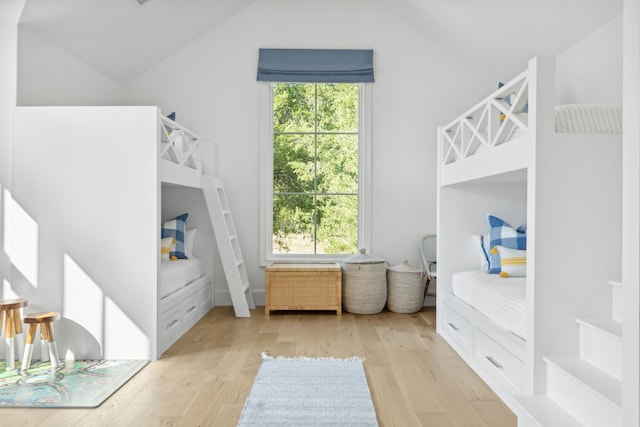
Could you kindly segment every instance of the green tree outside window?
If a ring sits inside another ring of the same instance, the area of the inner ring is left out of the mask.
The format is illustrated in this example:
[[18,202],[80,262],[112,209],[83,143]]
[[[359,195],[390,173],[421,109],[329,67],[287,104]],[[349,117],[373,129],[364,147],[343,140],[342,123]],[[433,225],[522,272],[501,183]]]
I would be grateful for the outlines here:
[[274,85],[273,98],[274,102],[273,193],[273,254],[344,254],[357,252],[358,232],[358,121],[359,87],[354,84],[303,84],[282,83]]

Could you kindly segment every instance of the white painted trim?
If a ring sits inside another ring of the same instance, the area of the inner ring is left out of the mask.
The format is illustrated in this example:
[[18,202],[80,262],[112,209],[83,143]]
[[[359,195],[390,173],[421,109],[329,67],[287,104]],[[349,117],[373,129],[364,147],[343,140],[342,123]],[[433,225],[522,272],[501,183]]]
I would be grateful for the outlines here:
[[272,236],[272,223],[268,220],[269,216],[267,213],[272,211],[273,207],[271,198],[266,196],[271,193],[273,186],[273,179],[270,165],[273,165],[273,107],[272,103],[273,93],[273,83],[265,82],[260,83],[259,98],[259,131],[260,153],[260,181],[261,185],[260,198],[260,228],[259,247],[260,261],[261,265],[266,265],[268,256],[267,251],[267,236]]
[[364,248],[371,248],[371,223],[372,209],[371,194],[372,162],[371,158],[372,146],[373,100],[371,83],[364,83],[360,85],[359,110],[359,213],[359,220],[358,239],[359,247]]
[[[259,239],[260,265],[265,267],[268,263],[277,261],[298,262],[337,262],[350,255],[274,255],[268,248],[268,236],[273,235],[272,224],[269,214],[273,209],[271,193],[273,186],[273,178],[271,166],[273,162],[273,84],[268,82],[261,82],[259,92],[259,112],[260,170],[261,191],[260,196],[260,235]],[[369,248],[371,243],[371,172],[372,116],[372,83],[360,83],[359,88],[359,205],[358,247]]]
[[191,168],[177,164],[165,159],[159,159],[159,166],[158,171],[161,182],[171,184],[196,188],[201,188],[202,173],[201,172]]
[[622,269],[623,297],[622,318],[624,326],[623,347],[623,370],[625,379],[623,383],[623,426],[628,427],[640,425],[640,338],[640,267],[638,261],[640,254],[640,174],[639,170],[640,160],[640,151],[638,143],[640,136],[640,126],[638,119],[640,112],[640,0],[624,0],[623,5],[623,178],[622,186],[623,190],[622,226],[624,231],[622,241]]

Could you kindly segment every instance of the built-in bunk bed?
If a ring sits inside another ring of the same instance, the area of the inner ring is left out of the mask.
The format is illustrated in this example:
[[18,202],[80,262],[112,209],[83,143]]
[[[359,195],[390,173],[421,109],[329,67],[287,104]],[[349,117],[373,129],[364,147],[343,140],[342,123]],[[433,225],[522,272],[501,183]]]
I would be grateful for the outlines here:
[[[607,317],[611,310],[611,295],[606,283],[620,277],[621,153],[621,127],[619,109],[589,105],[557,106],[555,100],[555,66],[553,58],[533,58],[525,71],[438,131],[438,269],[437,330],[456,351],[516,413],[518,406],[515,396],[545,393],[545,355],[575,356],[579,353],[577,316]],[[514,265],[503,264],[503,275],[487,273],[491,248],[492,232],[510,238],[503,259],[518,260]]]
[[[167,215],[168,209],[162,208],[160,253],[161,257],[158,289],[159,295],[158,350],[160,355],[212,308],[213,299],[212,266],[205,271],[203,260],[194,254],[195,242],[198,235],[198,228],[189,225],[190,212],[181,212],[177,215]],[[202,188],[202,166],[200,156],[200,139],[196,134],[175,122],[169,117],[175,117],[174,113],[169,116],[158,114],[160,121],[160,147],[159,176],[163,187],[188,187],[198,189]],[[169,195],[170,190],[162,187],[161,196]],[[189,207],[182,206],[183,211]]]
[[[62,316],[56,331],[61,353],[77,358],[111,358],[156,359],[212,307],[213,235],[206,207],[197,224],[190,221],[197,206],[168,203],[167,193],[203,188],[198,136],[163,115],[157,107],[21,107],[16,109],[12,150],[12,197],[18,207],[13,219],[15,239],[25,238],[28,248],[23,256],[16,250],[11,260],[15,267],[11,285],[20,295],[28,298],[31,306],[60,311]],[[26,274],[20,258],[31,258],[35,265],[33,274]],[[176,238],[163,239],[171,228],[183,227]],[[161,254],[163,245],[172,253]]]

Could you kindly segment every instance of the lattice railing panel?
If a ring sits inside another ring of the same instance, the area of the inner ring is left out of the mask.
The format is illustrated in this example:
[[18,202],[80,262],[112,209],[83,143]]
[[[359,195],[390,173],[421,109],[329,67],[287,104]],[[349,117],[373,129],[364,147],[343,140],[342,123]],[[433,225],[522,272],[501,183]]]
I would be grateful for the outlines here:
[[528,128],[528,83],[527,72],[524,72],[497,90],[484,100],[445,127],[441,128],[441,142],[442,164],[448,164],[470,156],[481,150],[489,149],[504,143],[513,137],[517,133],[527,134]]
[[199,138],[196,134],[186,129],[177,123],[162,115],[161,116],[161,151],[160,155],[162,159],[168,160],[179,165],[202,171],[202,167],[200,155]]

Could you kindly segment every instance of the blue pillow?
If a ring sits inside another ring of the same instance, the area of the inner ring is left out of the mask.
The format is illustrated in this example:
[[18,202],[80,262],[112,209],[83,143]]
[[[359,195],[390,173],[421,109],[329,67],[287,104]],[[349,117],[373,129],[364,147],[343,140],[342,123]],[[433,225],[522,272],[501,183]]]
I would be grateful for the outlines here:
[[489,226],[489,246],[490,250],[489,259],[489,273],[498,274],[501,272],[500,263],[500,255],[492,253],[495,246],[502,246],[511,249],[526,250],[526,225],[522,225],[516,229],[501,219],[493,215],[489,214],[487,218]]
[[185,252],[185,245],[186,223],[190,213],[185,213],[183,214],[164,222],[161,231],[161,238],[172,237],[175,239],[175,247],[172,246],[169,256],[170,260],[181,259],[188,259]]
[[[511,99],[511,95],[508,95],[503,98],[506,103],[510,105],[512,105]],[[522,113],[528,113],[528,102],[523,106]],[[506,116],[505,113],[501,112],[500,117],[501,122],[505,120]],[[498,88],[502,88],[505,84],[501,82],[498,82]]]
[[[175,122],[176,114],[177,113],[173,112],[167,115],[165,116],[170,120],[171,120]],[[173,128],[163,123],[163,125],[166,130],[167,135],[169,135],[172,133],[173,129]]]

